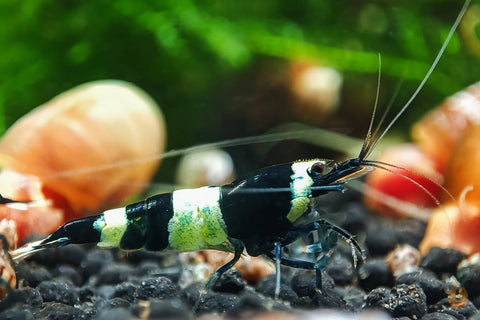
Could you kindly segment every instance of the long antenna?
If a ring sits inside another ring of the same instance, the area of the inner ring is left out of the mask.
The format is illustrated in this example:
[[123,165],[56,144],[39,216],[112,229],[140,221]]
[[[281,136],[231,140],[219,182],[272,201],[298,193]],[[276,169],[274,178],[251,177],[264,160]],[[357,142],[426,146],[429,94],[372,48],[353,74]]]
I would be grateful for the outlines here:
[[449,33],[446,38],[433,63],[424,78],[411,97],[388,125],[383,132],[373,144],[371,148],[374,149],[378,143],[386,134],[393,125],[409,106],[417,96],[422,89],[437,65],[445,50],[463,17],[470,3],[470,0],[466,0],[455,22],[450,29]]
[[[365,139],[358,157],[363,160],[364,159],[368,156],[369,152],[371,149],[371,144],[375,142],[376,141],[372,141],[372,130],[375,117],[379,99],[380,86],[381,80],[381,55],[379,52],[378,56],[379,62],[379,66],[377,84],[376,96],[374,106],[367,133],[365,137]],[[381,125],[381,122],[378,124]],[[377,128],[378,130],[378,125]],[[375,132],[377,131],[376,129]]]

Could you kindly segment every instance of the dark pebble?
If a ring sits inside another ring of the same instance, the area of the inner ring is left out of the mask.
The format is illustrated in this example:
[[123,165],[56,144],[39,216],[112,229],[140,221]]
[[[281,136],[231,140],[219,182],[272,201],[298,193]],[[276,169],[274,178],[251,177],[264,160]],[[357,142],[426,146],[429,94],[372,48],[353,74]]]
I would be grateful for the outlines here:
[[[276,279],[276,275],[274,274],[263,278],[258,283],[256,287],[257,292],[258,292],[269,297],[275,298]],[[298,297],[294,290],[288,285],[281,281],[279,299],[285,301],[291,302],[297,299]]]
[[82,276],[81,275],[78,271],[78,270],[71,266],[67,265],[59,265],[54,268],[52,274],[56,279],[61,281],[65,281],[65,280],[70,282],[76,286],[81,286],[83,282]]
[[245,288],[245,284],[243,279],[242,274],[238,269],[232,268],[223,274],[221,278],[217,280],[213,287],[213,291],[226,293],[230,293],[237,294]]
[[35,267],[31,267],[25,264],[19,264],[16,271],[17,273],[17,278],[23,280],[23,285],[26,286],[35,287],[43,281],[50,280],[53,278],[51,273],[43,266]]
[[141,261],[140,264],[135,267],[135,272],[136,276],[141,277],[156,277],[165,276],[170,277],[168,276],[172,273],[170,272],[165,272],[165,269],[160,267],[159,263],[158,263],[154,261]]
[[307,296],[301,296],[303,297],[298,297],[295,301],[291,303],[292,307],[302,309],[314,309],[315,307],[312,302],[312,298]]
[[84,311],[78,308],[64,304],[56,302],[50,302],[44,304],[44,308],[34,313],[35,319],[50,320],[87,320],[88,318]]
[[397,278],[396,285],[405,284],[417,284],[424,292],[427,298],[427,304],[433,304],[438,301],[446,297],[447,297],[447,287],[446,283],[439,280],[433,272],[426,270],[421,270],[413,272],[404,274]]
[[124,308],[118,308],[114,309],[110,309],[104,310],[97,315],[94,319],[97,320],[130,320],[132,319],[132,315],[130,311],[128,309]]
[[368,291],[370,291],[378,287],[389,287],[393,286],[394,282],[394,278],[392,273],[390,269],[386,264],[384,259],[378,258],[368,259],[358,270],[359,283],[361,287]]
[[235,318],[249,318],[252,314],[256,314],[270,310],[272,306],[275,302],[272,303],[272,300],[261,295],[256,292],[250,290],[248,291],[244,291],[240,296],[234,307],[227,311],[226,317]]
[[332,289],[324,289],[320,292],[317,291],[315,296],[312,299],[312,306],[318,308],[329,308],[338,309],[346,311],[352,311],[343,298],[338,292]]
[[[218,293],[210,291],[206,295],[202,295],[202,301],[198,302],[200,298],[200,293],[203,292],[204,284],[200,283],[194,283],[184,288],[181,292],[181,296],[182,300],[186,302],[192,308],[197,305],[196,313],[202,313],[217,312],[222,313],[235,312],[235,310],[238,310],[238,304],[240,300],[239,296],[231,294],[225,293]],[[265,300],[265,298],[258,298],[258,302],[259,301]],[[253,293],[257,295],[257,293]]]
[[120,251],[120,256],[124,256],[125,260],[133,264],[138,264],[149,261],[154,261],[161,264],[162,268],[169,267],[179,264],[178,253],[171,251],[158,251],[138,250],[133,251],[128,251],[124,252]]
[[390,288],[380,287],[375,289],[374,289],[367,295],[365,305],[367,307],[375,307],[379,306],[384,302],[382,301],[387,301],[390,296]]
[[143,280],[140,284],[135,293],[135,298],[142,300],[147,300],[151,298],[162,299],[174,297],[178,295],[179,293],[177,286],[169,279],[164,277],[158,278],[148,278]]
[[97,285],[102,285],[109,284],[114,285],[128,280],[131,275],[134,274],[135,270],[133,266],[124,264],[112,264],[103,267],[100,272],[97,281]]
[[396,247],[401,244],[408,244],[417,248],[423,238],[426,228],[426,224],[418,220],[412,219],[407,219],[399,221],[395,221],[387,219],[375,219],[367,226],[367,235],[365,243],[370,254],[374,256],[379,255],[386,255]]
[[27,310],[23,310],[9,309],[11,310],[6,310],[2,312],[0,312],[0,319],[5,320],[35,320],[34,316],[28,311]]
[[354,235],[359,233],[365,230],[369,219],[369,213],[361,203],[349,202],[342,207],[337,215],[341,215],[340,220],[338,222],[340,226],[349,232]]
[[95,288],[94,288],[90,286],[85,286],[78,289],[79,300],[82,302],[91,301],[95,294]]
[[357,273],[352,264],[352,259],[349,257],[348,259],[341,255],[335,255],[330,264],[326,267],[325,271],[331,276],[336,284],[342,286],[348,285],[352,283],[357,278]]
[[135,296],[135,292],[137,291],[138,287],[138,286],[130,282],[123,282],[115,286],[113,296],[116,297],[122,298],[130,302],[134,302]]
[[181,298],[185,301],[192,307],[195,305],[198,300],[200,296],[200,292],[203,290],[204,286],[202,283],[194,283],[190,285],[181,290],[180,294]]
[[[306,296],[313,297],[316,293],[317,290],[316,285],[316,277],[315,273],[311,270],[298,270],[292,278],[290,282],[291,288],[296,292],[299,297]],[[333,278],[327,273],[323,270],[321,273],[321,278],[322,290],[327,289],[333,289],[335,285]]]
[[443,273],[455,274],[458,265],[462,260],[467,258],[467,255],[457,250],[453,249],[445,249],[436,247],[432,247],[426,256],[421,259],[420,266],[430,270],[440,275]]
[[127,300],[122,298],[116,297],[109,300],[108,300],[106,305],[111,309],[116,308],[127,308],[129,307],[131,303]]
[[19,302],[20,300],[22,304],[27,307],[40,307],[43,302],[42,296],[37,288],[25,287],[24,288],[20,288],[15,291],[15,297]]
[[95,296],[91,303],[93,303],[95,310],[96,308],[96,313],[98,313],[101,311],[111,309],[108,301],[110,300],[108,299],[103,297],[97,296]]
[[455,316],[448,314],[440,312],[436,312],[432,313],[429,313],[423,316],[420,320],[459,320]]
[[95,295],[98,297],[103,297],[101,298],[109,299],[113,297],[115,290],[115,286],[111,285],[104,285],[97,287],[95,291]]
[[477,309],[480,309],[480,296],[476,296],[478,297],[469,297],[470,301],[474,304]]
[[457,272],[457,278],[466,290],[469,296],[473,298],[480,295],[480,265],[467,265],[469,266],[459,268]]
[[370,254],[374,256],[379,255],[385,255],[392,250],[399,244],[399,240],[397,237],[397,233],[394,224],[390,221],[386,220],[376,221],[375,220],[367,226],[367,235],[365,243]]
[[399,241],[399,244],[409,244],[417,249],[423,239],[427,226],[426,222],[412,218],[411,219],[407,219],[396,221],[394,222],[396,227],[396,231],[397,237]]
[[57,257],[57,264],[67,264],[76,267],[80,266],[81,262],[82,262],[86,254],[86,250],[85,250],[84,246],[76,245],[68,245],[70,246],[61,247],[56,249]]
[[211,292],[206,295],[204,299],[200,302],[196,311],[198,314],[216,312],[221,313],[225,313],[230,310],[234,308],[238,302],[239,298],[237,295],[230,294],[226,293],[219,293]]
[[55,249],[51,249],[53,250],[46,250],[40,251],[37,253],[27,258],[28,261],[43,265],[43,266],[52,267],[57,264],[57,255]]
[[28,258],[29,261],[34,261],[50,268],[60,263],[66,264],[74,266],[79,266],[81,262],[85,256],[85,249],[83,246],[75,245],[70,245],[65,247],[57,248],[53,248],[48,250],[44,250],[37,253]]
[[335,290],[343,299],[345,301],[348,308],[354,311],[360,311],[364,303],[366,292],[360,288],[354,287],[349,287],[345,288],[339,287],[335,287]]
[[109,250],[94,249],[87,252],[80,264],[81,273],[84,278],[89,278],[90,276],[98,274],[104,265],[110,265],[113,263],[114,259],[112,252]]
[[[454,307],[449,302],[448,298],[444,298],[428,308],[432,312],[442,312],[456,315],[461,315],[462,317],[467,319],[477,313],[478,313],[478,310],[471,301],[467,301],[466,305],[462,308]],[[456,317],[459,318],[458,316]]]
[[162,266],[156,261],[145,260],[140,262],[138,266],[135,268],[137,276],[142,277],[165,277],[169,278],[176,283],[178,282],[182,274],[183,270],[182,266],[179,264],[173,266],[165,267]]
[[[298,271],[292,278],[291,283],[291,287],[299,297],[306,297],[304,296],[312,297],[316,294],[316,289],[315,272],[305,271]],[[333,282],[332,285],[333,288]],[[322,279],[323,281],[323,276]]]
[[[97,305],[93,302],[84,302],[79,305],[78,306],[87,316],[88,319],[90,319],[98,313],[101,310],[97,309]],[[77,307],[77,305],[75,306]]]
[[[342,212],[348,209],[348,204],[356,203],[358,205],[362,206],[362,197],[361,193],[353,192],[349,192],[341,193],[343,192],[335,193],[331,192],[326,196],[321,196],[321,212],[322,216],[327,216],[328,220],[333,223],[340,224],[342,220],[341,217]],[[331,217],[327,215],[331,213]],[[338,215],[341,218],[337,219]]]
[[44,281],[38,285],[37,289],[41,295],[44,302],[58,302],[69,305],[74,305],[79,301],[77,293],[75,287],[63,282]]
[[435,308],[433,308],[428,312],[435,313],[439,313],[447,315],[459,320],[466,320],[467,318],[465,316],[453,309],[446,309],[438,311],[437,312]]
[[382,288],[372,290],[368,295],[366,299],[365,307],[381,308],[392,315],[394,317],[403,317],[403,316],[420,318],[427,313],[426,296],[422,289],[416,285],[407,285],[401,284],[389,290]]
[[480,320],[480,312],[478,312],[476,313],[469,318],[468,320]]
[[170,298],[163,300],[156,300],[150,301],[150,313],[148,319],[188,319],[194,315],[181,299],[177,298]]

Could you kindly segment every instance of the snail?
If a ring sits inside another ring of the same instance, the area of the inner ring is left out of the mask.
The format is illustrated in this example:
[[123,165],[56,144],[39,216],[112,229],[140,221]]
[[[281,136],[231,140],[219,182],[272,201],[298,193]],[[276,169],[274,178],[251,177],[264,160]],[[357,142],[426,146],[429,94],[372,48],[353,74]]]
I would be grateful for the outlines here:
[[472,254],[476,252],[480,252],[480,238],[477,231],[480,230],[480,170],[477,165],[480,160],[480,150],[478,147],[480,139],[480,125],[474,125],[469,128],[457,144],[448,165],[445,176],[445,187],[452,195],[454,199],[445,197],[442,202],[442,206],[434,210],[430,219],[425,236],[421,244],[420,249],[423,254],[427,253],[431,247],[445,247],[454,248],[468,254]]
[[159,156],[164,150],[166,133],[165,122],[158,106],[145,92],[129,83],[113,80],[105,80],[84,84],[63,93],[19,119],[5,134],[0,141],[0,193],[4,196],[21,201],[31,201],[30,204],[12,204],[0,206],[0,218],[17,222],[20,242],[33,231],[45,234],[54,230],[64,222],[122,204],[147,186],[159,164]]

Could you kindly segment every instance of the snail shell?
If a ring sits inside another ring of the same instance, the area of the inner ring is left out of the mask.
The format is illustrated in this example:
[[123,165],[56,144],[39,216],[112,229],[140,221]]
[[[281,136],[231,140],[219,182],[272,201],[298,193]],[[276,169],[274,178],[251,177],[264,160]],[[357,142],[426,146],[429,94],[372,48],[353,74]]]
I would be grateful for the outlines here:
[[445,187],[450,193],[454,199],[447,197],[443,197],[443,205],[434,211],[428,225],[426,233],[421,245],[421,249],[422,253],[427,253],[430,248],[434,246],[455,248],[465,253],[470,254],[476,252],[480,252],[480,239],[478,231],[480,230],[480,168],[478,164],[480,161],[480,125],[476,125],[469,128],[458,143],[453,153],[447,168]]
[[480,82],[470,86],[463,91],[459,92],[445,100],[442,104],[425,116],[423,119],[413,126],[411,133],[413,139],[419,146],[437,165],[436,169],[440,172],[443,172],[450,159],[453,150],[457,142],[471,125],[476,125],[480,124]]
[[159,156],[164,150],[166,132],[164,119],[157,105],[145,92],[129,83],[113,80],[106,80],[84,84],[63,93],[21,118],[9,129],[0,142],[0,166],[24,174],[35,176],[43,183],[43,190],[55,198],[62,197],[77,217],[111,207],[119,205],[142,190],[149,182],[159,163]]

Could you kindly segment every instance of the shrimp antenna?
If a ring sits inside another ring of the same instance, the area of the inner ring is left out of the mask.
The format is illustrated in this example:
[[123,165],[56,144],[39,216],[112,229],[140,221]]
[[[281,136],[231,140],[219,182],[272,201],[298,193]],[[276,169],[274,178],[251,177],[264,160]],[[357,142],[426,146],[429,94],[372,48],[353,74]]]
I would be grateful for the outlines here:
[[450,192],[443,186],[429,177],[418,172],[417,171],[381,161],[373,160],[365,160],[364,163],[366,165],[373,166],[380,169],[385,170],[401,177],[412,182],[418,186],[424,191],[434,200],[435,204],[440,205],[439,200],[434,197],[427,189],[420,184],[409,177],[394,170],[395,169],[402,170],[413,174],[423,178],[438,186],[449,198],[456,202],[456,200]]
[[7,204],[24,203],[28,203],[31,201],[20,201],[14,200],[7,198],[3,197],[0,193],[0,204]]
[[378,127],[383,123],[384,115],[377,126],[372,136],[372,130],[376,112],[378,104],[379,98],[381,79],[381,53],[378,54],[379,64],[377,86],[375,101],[373,110],[371,118],[369,123],[369,127],[367,132],[360,152],[358,157],[361,159],[365,159],[368,155],[372,148],[371,146],[374,142],[376,140],[371,138],[375,136],[375,134],[378,130]]
[[364,154],[364,158],[362,159],[367,159],[373,151],[378,143],[379,140],[377,139],[378,135],[383,124],[393,104],[397,97],[404,80],[405,79],[401,79],[397,85],[391,98],[383,114],[372,135],[373,139],[373,143],[368,147],[368,151]]
[[[460,12],[451,28],[442,46],[436,56],[431,66],[423,79],[415,91],[410,98],[390,122],[381,134],[377,137],[372,138],[371,130],[378,99],[378,92],[370,125],[367,133],[366,138],[359,155],[359,159],[363,160],[370,155],[371,151],[376,147],[378,143],[386,134],[415,99],[423,88],[425,84],[438,64],[438,63],[455,32],[465,13],[469,5],[471,0],[466,0]],[[381,125],[382,121],[378,124]]]

